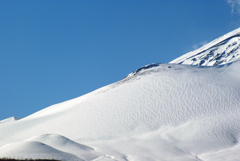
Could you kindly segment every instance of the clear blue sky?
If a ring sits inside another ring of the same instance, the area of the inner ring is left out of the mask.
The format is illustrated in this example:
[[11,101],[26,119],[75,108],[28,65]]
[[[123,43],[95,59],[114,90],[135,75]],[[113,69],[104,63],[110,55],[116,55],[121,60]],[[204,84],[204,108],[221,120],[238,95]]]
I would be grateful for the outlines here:
[[24,117],[51,105],[77,97],[114,82],[118,81],[139,67],[152,63],[166,63],[192,50],[197,47],[239,27],[240,23],[238,5],[239,1],[229,0],[217,0],[212,1],[206,0],[89,0],[74,0],[70,1],[56,0],[42,0],[38,1],[30,0],[21,1],[17,0],[1,0],[0,5],[0,108],[0,120],[13,116]]

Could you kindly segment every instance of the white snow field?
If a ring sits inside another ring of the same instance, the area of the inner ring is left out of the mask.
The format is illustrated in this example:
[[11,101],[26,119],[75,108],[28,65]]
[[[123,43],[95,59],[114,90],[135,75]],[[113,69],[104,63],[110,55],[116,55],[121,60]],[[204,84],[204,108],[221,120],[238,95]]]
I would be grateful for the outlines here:
[[[233,58],[224,59],[223,65],[217,65],[216,60],[212,65],[201,63],[196,66],[188,65],[193,63],[187,60],[193,55],[199,62],[201,58],[195,51],[177,59],[169,64],[151,64],[143,67],[130,74],[120,81],[101,88],[80,97],[48,107],[29,116],[16,121],[0,121],[0,157],[23,158],[40,158],[57,159],[69,161],[73,160],[98,161],[240,161],[240,146],[239,142],[240,136],[240,71],[239,50],[238,48],[228,55],[235,54]],[[238,36],[240,28],[200,48],[199,52],[212,50],[213,46],[217,47],[216,51],[225,48],[228,42],[236,41],[233,46],[240,43]]]

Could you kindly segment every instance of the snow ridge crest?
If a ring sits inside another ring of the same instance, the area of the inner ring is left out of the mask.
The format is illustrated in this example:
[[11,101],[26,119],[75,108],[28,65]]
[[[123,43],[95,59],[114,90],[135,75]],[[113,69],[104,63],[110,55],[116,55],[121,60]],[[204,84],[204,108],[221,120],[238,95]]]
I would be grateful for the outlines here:
[[170,62],[170,63],[179,64],[193,65],[204,66],[213,66],[222,65],[233,62],[239,59],[240,59],[240,28],[237,29],[223,36],[218,38],[202,47],[198,49],[188,53]]

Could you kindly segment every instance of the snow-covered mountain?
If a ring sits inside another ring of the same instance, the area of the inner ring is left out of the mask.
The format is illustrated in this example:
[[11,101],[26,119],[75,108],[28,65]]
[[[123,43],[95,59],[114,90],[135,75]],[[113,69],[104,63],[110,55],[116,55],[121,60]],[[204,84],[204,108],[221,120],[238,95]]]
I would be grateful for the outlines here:
[[[148,161],[152,160],[187,161],[200,161],[240,160],[240,145],[238,141],[240,137],[240,65],[238,47],[240,41],[238,37],[240,29],[237,29],[197,50],[184,55],[168,64],[151,64],[142,67],[125,77],[124,79],[77,98],[48,107],[29,116],[16,121],[2,121],[0,125],[0,157],[31,158],[52,158],[64,160],[111,161]],[[218,53],[227,56],[216,59]],[[207,58],[204,63],[200,63],[203,57]],[[187,64],[198,64],[202,66],[192,66]],[[194,61],[199,63],[191,63],[194,57]],[[210,67],[202,67],[203,64]],[[213,53],[212,57],[208,53]]]
[[188,53],[170,62],[170,63],[179,64],[197,65],[202,66],[213,66],[226,64],[237,60],[240,58],[240,28],[237,29],[221,37],[216,39],[213,41],[194,51]]

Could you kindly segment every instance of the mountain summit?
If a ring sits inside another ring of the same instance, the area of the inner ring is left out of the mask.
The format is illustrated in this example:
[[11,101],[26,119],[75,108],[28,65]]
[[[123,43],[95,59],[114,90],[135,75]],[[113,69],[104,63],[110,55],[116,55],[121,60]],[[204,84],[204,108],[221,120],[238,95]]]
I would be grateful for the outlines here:
[[170,62],[170,63],[179,64],[195,65],[204,66],[213,66],[226,64],[235,61],[240,58],[240,28],[239,28],[235,30],[219,38],[218,38],[211,42],[196,50],[190,52]]
[[[239,71],[240,67],[239,54],[239,47],[240,41],[238,37],[240,28],[210,43],[173,61],[169,64],[151,64],[140,68],[119,81],[77,98],[51,106],[19,120],[9,121],[1,121],[0,128],[0,157],[21,158],[43,158],[76,161],[148,161],[162,160],[171,161],[212,161],[239,160],[240,156],[239,152],[240,148],[239,140],[240,136],[240,76]],[[203,65],[210,66],[202,69]]]

